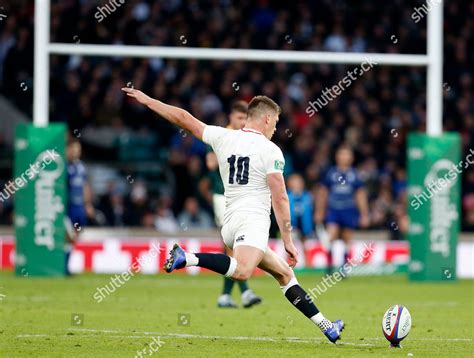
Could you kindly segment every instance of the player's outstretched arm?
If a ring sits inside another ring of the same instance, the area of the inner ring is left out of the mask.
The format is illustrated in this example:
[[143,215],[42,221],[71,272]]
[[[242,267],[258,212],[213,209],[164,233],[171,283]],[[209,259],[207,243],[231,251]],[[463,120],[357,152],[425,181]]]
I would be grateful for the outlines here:
[[293,243],[291,235],[291,223],[289,202],[284,179],[282,173],[271,173],[267,175],[267,182],[271,192],[272,200],[272,204],[276,219],[281,232],[286,252],[288,253],[290,261],[290,266],[294,267],[296,265],[298,257],[298,253],[296,248]]
[[126,87],[121,89],[129,96],[136,99],[140,103],[146,106],[170,122],[188,131],[200,140],[202,140],[205,124],[193,116],[185,110],[178,107],[172,106],[150,97],[139,90]]

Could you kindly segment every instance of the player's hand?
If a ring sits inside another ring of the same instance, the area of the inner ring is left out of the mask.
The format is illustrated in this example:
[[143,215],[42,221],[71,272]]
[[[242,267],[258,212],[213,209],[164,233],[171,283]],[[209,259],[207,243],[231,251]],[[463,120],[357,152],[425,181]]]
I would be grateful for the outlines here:
[[295,267],[298,260],[298,252],[293,242],[287,242],[289,243],[285,243],[285,250],[287,253],[289,257],[288,262],[290,266],[291,267]]
[[368,215],[363,215],[360,217],[359,224],[361,228],[367,228],[370,224],[370,220]]
[[127,87],[123,87],[125,88],[122,88],[122,91],[126,92],[127,96],[134,98],[140,103],[144,105],[148,105],[151,101],[152,100],[150,97],[139,90]]

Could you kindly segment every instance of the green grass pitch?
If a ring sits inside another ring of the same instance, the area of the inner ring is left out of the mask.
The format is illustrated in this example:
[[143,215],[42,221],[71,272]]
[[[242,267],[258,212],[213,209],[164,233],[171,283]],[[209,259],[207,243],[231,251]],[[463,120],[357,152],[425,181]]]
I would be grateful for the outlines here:
[[[409,283],[404,275],[377,277],[354,277],[339,283],[320,296],[316,303],[328,319],[343,318],[346,323],[343,339],[335,345],[329,343],[319,330],[296,310],[283,296],[277,284],[270,277],[264,276],[251,279],[250,286],[265,299],[262,305],[248,309],[217,309],[216,301],[223,279],[214,275],[188,276],[180,274],[174,275],[136,276],[98,304],[92,297],[96,288],[108,284],[109,275],[81,275],[67,279],[17,278],[10,272],[0,272],[0,357],[134,357],[138,352],[153,347],[153,339],[161,345],[153,355],[167,357],[379,357],[391,356],[406,357],[473,357],[474,280],[464,280],[454,283]],[[413,318],[412,330],[400,349],[389,349],[381,329],[382,315],[389,306],[396,303],[406,304]],[[299,274],[299,282],[307,289],[321,282],[321,274]],[[234,298],[239,301],[238,287],[234,286]]]

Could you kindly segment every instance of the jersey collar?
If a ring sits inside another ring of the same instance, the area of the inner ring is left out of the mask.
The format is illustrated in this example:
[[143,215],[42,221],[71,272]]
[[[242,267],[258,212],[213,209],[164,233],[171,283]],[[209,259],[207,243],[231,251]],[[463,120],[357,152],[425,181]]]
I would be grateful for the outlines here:
[[249,132],[262,135],[264,134],[256,130],[248,128],[242,128],[241,130],[244,132]]

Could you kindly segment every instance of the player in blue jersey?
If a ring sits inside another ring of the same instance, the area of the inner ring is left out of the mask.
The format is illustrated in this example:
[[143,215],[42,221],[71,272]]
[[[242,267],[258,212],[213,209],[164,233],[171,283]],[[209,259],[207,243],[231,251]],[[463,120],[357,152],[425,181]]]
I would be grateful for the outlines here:
[[292,228],[297,230],[302,241],[304,241],[313,234],[313,198],[310,192],[305,189],[305,183],[303,177],[299,174],[292,174],[288,179],[288,195],[290,207],[291,224]]
[[344,263],[347,262],[349,254],[349,244],[353,234],[353,230],[359,227],[366,228],[369,224],[369,215],[367,195],[364,185],[356,169],[352,167],[353,159],[353,151],[348,145],[341,145],[336,152],[336,166],[330,168],[324,176],[321,185],[316,206],[316,212],[315,217],[316,225],[321,226],[325,220],[328,234],[331,243],[328,252],[328,274],[332,273],[333,265],[332,244],[336,239],[341,238],[345,244]]
[[68,191],[67,196],[67,217],[65,218],[66,234],[66,243],[65,247],[66,255],[66,272],[69,276],[68,262],[73,243],[77,240],[79,232],[84,228],[87,223],[87,217],[92,216],[94,210],[92,205],[90,188],[87,182],[87,175],[85,167],[80,159],[82,151],[81,143],[76,139],[73,139],[68,143],[66,152],[67,160],[67,187]]

